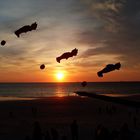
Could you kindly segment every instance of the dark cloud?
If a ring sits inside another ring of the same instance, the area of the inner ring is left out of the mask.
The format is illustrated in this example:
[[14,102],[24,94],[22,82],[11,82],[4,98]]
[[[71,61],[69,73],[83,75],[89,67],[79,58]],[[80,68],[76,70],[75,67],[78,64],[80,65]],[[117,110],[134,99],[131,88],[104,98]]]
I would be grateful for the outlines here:
[[[119,55],[118,60],[126,62],[125,63],[125,65],[132,66],[138,65],[139,63],[140,57],[139,53],[140,49],[140,39],[139,41],[140,35],[139,29],[140,23],[140,1],[134,0],[107,0],[95,1],[85,0],[84,2],[86,6],[84,7],[88,8],[89,12],[87,17],[85,17],[85,20],[90,21],[91,25],[91,26],[87,27],[85,24],[85,31],[82,31],[79,35],[79,42],[84,43],[89,46],[88,47],[86,51],[83,53],[83,57],[103,54],[110,55]],[[96,22],[97,26],[92,27],[92,24],[95,24]],[[98,44],[102,44],[102,47],[98,46]]]

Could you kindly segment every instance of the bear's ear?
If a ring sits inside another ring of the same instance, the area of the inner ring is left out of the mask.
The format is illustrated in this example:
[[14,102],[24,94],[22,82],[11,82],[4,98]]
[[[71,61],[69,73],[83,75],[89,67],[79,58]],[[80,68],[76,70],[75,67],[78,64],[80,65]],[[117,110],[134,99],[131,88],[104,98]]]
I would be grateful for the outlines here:
[[115,68],[119,70],[121,66],[121,63],[120,62],[115,64]]

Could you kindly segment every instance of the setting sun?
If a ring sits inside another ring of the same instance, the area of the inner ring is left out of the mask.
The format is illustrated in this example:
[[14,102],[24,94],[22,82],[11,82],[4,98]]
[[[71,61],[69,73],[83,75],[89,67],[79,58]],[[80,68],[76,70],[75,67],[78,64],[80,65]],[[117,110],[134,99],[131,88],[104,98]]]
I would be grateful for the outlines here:
[[59,71],[56,75],[56,78],[59,80],[63,80],[64,76],[64,73],[60,72]]

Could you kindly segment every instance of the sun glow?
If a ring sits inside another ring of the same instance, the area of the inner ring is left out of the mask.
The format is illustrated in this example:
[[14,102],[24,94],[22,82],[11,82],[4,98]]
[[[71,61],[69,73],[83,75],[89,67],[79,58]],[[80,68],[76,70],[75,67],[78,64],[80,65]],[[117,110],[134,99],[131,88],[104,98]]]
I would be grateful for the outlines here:
[[57,80],[62,81],[64,78],[64,73],[60,72],[59,71],[56,75]]

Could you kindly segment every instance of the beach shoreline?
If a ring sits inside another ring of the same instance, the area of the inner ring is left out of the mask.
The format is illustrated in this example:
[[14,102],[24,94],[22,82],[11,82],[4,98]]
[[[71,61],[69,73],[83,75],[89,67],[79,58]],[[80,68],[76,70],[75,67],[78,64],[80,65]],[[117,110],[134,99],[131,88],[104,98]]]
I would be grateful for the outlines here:
[[[30,96],[32,97],[26,97],[10,96],[0,96],[0,102],[3,101],[18,101],[22,100],[20,101],[33,100],[41,100],[39,99],[43,100],[49,98],[54,98],[69,97],[75,97],[80,96],[76,93],[78,92],[85,93],[91,93],[92,95],[92,92],[80,91],[74,91],[73,94],[69,94],[65,95],[61,94],[63,95],[60,94],[51,96],[47,96],[46,98],[46,96],[34,97]],[[105,96],[112,97],[116,98],[117,97],[124,99],[136,101],[140,101],[140,94],[126,94],[110,93],[105,93],[107,94],[103,93],[105,94],[99,93],[94,93],[93,91],[93,94],[96,94],[100,96],[101,95]]]
[[[70,125],[73,120],[77,120],[80,128],[80,136],[82,140],[86,139],[87,136],[89,139],[93,139],[94,131],[98,124],[102,124],[110,129],[110,131],[114,129],[120,129],[120,128],[124,122],[127,122],[132,130],[137,132],[139,130],[139,126],[136,130],[134,127],[133,120],[133,116],[136,115],[136,109],[132,108],[121,105],[100,100],[87,97],[73,96],[66,96],[64,97],[52,97],[38,98],[31,100],[6,101],[0,101],[0,130],[1,134],[0,135],[0,139],[4,139],[8,140],[12,136],[15,140],[20,138],[24,139],[26,135],[32,136],[33,126],[34,122],[37,121],[39,122],[42,128],[44,134],[46,130],[50,130],[53,127],[57,129],[60,135],[66,135],[70,138]],[[106,107],[112,108],[110,107],[115,106],[117,110],[117,113],[112,113],[111,115],[106,113]],[[139,118],[140,114],[137,115]],[[136,135],[139,137],[139,134]],[[131,117],[130,114],[128,114],[131,113]]]

